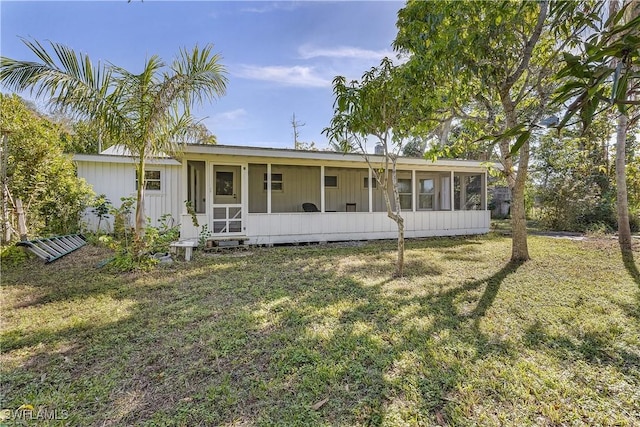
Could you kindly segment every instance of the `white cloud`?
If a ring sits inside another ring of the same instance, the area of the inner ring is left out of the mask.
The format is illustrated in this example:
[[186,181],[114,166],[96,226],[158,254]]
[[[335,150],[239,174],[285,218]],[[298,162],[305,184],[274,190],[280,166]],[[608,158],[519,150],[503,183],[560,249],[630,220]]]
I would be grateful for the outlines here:
[[239,67],[239,70],[234,73],[239,77],[249,79],[266,81],[288,86],[307,87],[327,87],[331,86],[331,78],[326,78],[318,74],[313,67],[295,66],[264,66],[244,65]]
[[242,118],[246,116],[247,114],[246,110],[242,108],[237,109],[215,114],[211,119],[218,122],[223,122],[234,121]]
[[321,48],[306,44],[301,46],[298,50],[301,58],[304,59],[309,59],[321,57],[332,58],[367,60],[380,60],[385,57],[395,58],[395,53],[390,50],[370,50],[347,46],[342,46],[330,48]]
[[218,113],[204,119],[203,122],[215,135],[217,130],[231,130],[244,129],[246,125],[245,120],[248,115],[247,111],[241,107],[237,109],[231,110]]
[[298,4],[292,1],[284,2],[278,1],[280,2],[264,2],[262,5],[254,7],[246,7],[241,10],[242,12],[253,13],[266,13],[281,10],[290,11],[294,10],[298,8]]

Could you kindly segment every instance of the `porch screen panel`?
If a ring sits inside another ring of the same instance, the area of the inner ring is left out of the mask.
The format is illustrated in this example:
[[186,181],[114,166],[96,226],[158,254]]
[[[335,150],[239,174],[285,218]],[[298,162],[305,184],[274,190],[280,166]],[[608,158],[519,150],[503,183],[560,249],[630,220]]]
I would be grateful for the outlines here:
[[482,210],[482,189],[483,175],[469,175],[464,177],[465,181],[465,201],[464,210]]
[[482,210],[483,186],[484,176],[481,174],[460,173],[454,175],[454,204],[455,210]]
[[282,191],[272,191],[271,199],[272,201],[272,213],[303,212],[302,203],[313,203],[320,209],[320,167],[314,166],[300,166],[272,164],[272,174],[281,174],[282,178]]
[[230,196],[234,194],[234,184],[233,180],[234,176],[232,172],[216,171],[216,195]]
[[263,180],[267,170],[267,164],[249,164],[248,166],[249,186],[249,213],[267,213],[267,193],[264,187]]
[[336,186],[334,187],[325,185],[325,210],[330,211],[343,212],[347,211],[368,212],[368,189],[365,182],[368,177],[368,169],[360,168],[347,168],[325,167],[325,181],[330,177],[336,177]]
[[451,180],[449,176],[441,176],[440,179],[440,186],[441,184],[440,193],[440,205],[442,210],[451,210],[451,192],[450,190]]
[[195,212],[201,214],[206,212],[206,200],[205,196],[206,186],[205,161],[195,161],[189,160],[187,163],[187,200],[191,207]]

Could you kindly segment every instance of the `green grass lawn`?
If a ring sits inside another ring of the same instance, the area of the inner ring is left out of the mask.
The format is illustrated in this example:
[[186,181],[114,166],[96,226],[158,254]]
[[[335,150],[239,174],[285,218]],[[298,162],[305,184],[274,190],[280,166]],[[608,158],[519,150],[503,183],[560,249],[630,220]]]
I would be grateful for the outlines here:
[[221,255],[199,255],[192,263],[180,263],[148,273],[117,275],[94,267],[110,255],[101,248],[87,247],[48,266],[32,260],[20,268],[2,270],[1,407],[14,410],[26,403],[37,411],[57,411],[58,420],[4,421],[8,424],[95,426],[149,425],[207,426],[266,425],[288,426],[427,425],[475,426],[640,425],[640,253],[623,262],[615,240],[572,241],[532,235],[529,240],[532,261],[519,265],[508,264],[511,240],[500,236],[408,241],[406,278],[392,280],[395,242],[254,249]]

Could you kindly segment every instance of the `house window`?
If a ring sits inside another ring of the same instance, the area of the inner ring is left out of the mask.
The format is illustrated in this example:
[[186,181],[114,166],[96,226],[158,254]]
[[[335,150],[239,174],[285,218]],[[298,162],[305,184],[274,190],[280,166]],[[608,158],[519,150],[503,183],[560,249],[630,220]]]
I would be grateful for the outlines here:
[[[283,174],[279,173],[273,173],[275,174],[271,174],[271,190],[274,191],[283,191]],[[267,188],[267,175],[265,172],[264,177],[263,188],[266,192]]]
[[435,193],[434,180],[432,179],[419,179],[418,200],[418,209],[429,210],[433,210],[434,208]]
[[324,179],[324,183],[325,187],[330,188],[337,188],[338,186],[338,177],[336,176],[325,175]]
[[412,209],[412,179],[398,179],[398,189],[400,201],[400,206],[402,210],[408,210]]
[[[161,191],[161,172],[158,170],[146,170],[145,173],[145,177],[144,181],[145,183],[145,190],[156,191]],[[136,180],[135,187],[137,191],[138,185],[139,179],[137,171],[136,172]]]
[[[369,183],[369,179],[368,177],[364,177],[364,188],[367,189],[369,188],[368,181]],[[375,189],[377,188],[377,181],[374,177],[372,180],[372,188]]]

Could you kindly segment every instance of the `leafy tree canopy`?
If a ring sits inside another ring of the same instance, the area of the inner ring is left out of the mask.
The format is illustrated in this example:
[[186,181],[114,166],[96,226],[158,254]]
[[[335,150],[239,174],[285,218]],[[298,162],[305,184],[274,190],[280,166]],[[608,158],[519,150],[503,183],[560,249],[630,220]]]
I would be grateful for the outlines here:
[[9,209],[13,213],[13,204],[17,198],[22,200],[25,207],[28,230],[32,236],[38,236],[70,233],[78,230],[80,218],[92,195],[92,191],[84,180],[76,178],[74,166],[69,156],[63,153],[66,144],[64,129],[30,109],[18,96],[0,94],[0,126],[2,133],[7,135],[7,183],[11,200],[8,201]]

